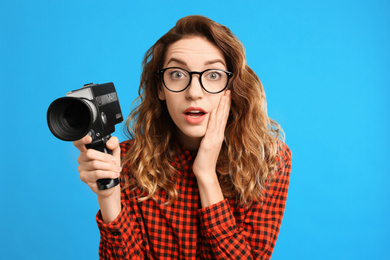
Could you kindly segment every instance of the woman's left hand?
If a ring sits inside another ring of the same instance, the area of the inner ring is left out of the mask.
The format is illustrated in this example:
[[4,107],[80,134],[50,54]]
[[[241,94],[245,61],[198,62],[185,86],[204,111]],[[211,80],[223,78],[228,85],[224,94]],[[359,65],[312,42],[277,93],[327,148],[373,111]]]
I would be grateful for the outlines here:
[[212,178],[216,177],[216,166],[218,158],[224,139],[224,135],[227,122],[230,110],[231,100],[231,91],[227,90],[221,98],[218,107],[211,112],[206,131],[205,135],[202,139],[196,158],[193,165],[193,171],[199,181],[206,181]]
[[201,203],[203,208],[210,206],[223,200],[224,198],[216,173],[216,166],[217,162],[224,138],[225,130],[230,110],[231,101],[230,90],[227,90],[221,98],[218,107],[211,112],[206,131],[205,136],[202,138],[198,152],[193,165],[193,171],[197,179]]

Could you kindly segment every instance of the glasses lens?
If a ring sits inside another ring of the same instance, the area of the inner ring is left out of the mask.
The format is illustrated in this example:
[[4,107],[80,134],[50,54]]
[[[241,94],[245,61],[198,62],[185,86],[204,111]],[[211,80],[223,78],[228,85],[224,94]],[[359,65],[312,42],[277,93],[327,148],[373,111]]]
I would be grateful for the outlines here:
[[222,90],[226,87],[228,80],[228,76],[225,71],[219,70],[206,70],[202,75],[201,81],[203,86],[207,91],[212,92],[218,92]]
[[191,78],[189,73],[185,70],[178,68],[168,68],[164,73],[164,82],[167,88],[173,91],[180,91],[187,87],[188,84]]

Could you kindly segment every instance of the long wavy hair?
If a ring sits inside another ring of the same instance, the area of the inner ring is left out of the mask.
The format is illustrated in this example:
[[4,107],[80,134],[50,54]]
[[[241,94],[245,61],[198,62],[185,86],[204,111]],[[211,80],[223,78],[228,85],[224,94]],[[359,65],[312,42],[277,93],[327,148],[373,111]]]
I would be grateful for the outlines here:
[[252,69],[247,65],[244,47],[235,35],[226,27],[202,16],[195,15],[185,17],[179,20],[174,27],[163,36],[146,52],[143,62],[143,70],[137,100],[138,104],[129,115],[125,128],[125,133],[133,140],[133,144],[123,159],[123,163],[131,176],[122,176],[126,184],[124,188],[140,189],[140,200],[151,199],[160,188],[166,191],[168,202],[172,202],[178,197],[178,192],[175,187],[175,169],[171,164],[175,148],[176,128],[168,112],[166,103],[158,98],[158,92],[162,87],[161,79],[157,76],[156,71],[163,68],[166,52],[171,44],[181,39],[196,36],[203,37],[219,48],[223,54],[229,71],[234,73],[228,87],[231,91],[231,109],[225,132],[225,139],[217,163],[216,169],[222,190],[225,198],[237,198],[244,204],[250,204],[255,201],[261,201],[264,196],[267,185],[272,182],[277,165],[278,147],[284,138],[280,125],[268,117],[267,113],[265,92],[259,79]]

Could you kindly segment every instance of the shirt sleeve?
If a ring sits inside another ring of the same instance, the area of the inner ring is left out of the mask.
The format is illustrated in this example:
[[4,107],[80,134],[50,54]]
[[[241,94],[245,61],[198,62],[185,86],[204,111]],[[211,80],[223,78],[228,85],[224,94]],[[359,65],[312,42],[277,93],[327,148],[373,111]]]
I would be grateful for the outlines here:
[[201,244],[202,250],[202,257],[206,259],[270,259],[276,242],[283,216],[285,207],[288,189],[291,166],[291,153],[286,145],[282,150],[283,157],[281,157],[276,177],[267,191],[265,198],[262,202],[254,203],[248,210],[242,211],[238,210],[236,218],[233,213],[227,199],[205,208],[199,210],[201,226],[201,233],[205,242]]
[[[120,213],[115,220],[109,223],[104,223],[100,210],[96,216],[96,220],[100,233],[99,257],[102,259],[116,260],[121,259],[130,259],[134,260],[139,259],[144,259],[143,240],[141,233],[140,221],[137,216],[139,212],[135,199],[130,198],[129,190],[122,190],[121,195],[122,208]],[[121,152],[121,157],[123,158],[132,145],[132,141],[126,141],[121,143],[120,142]]]
[[100,236],[99,255],[100,259],[108,259],[112,260],[123,259],[144,259],[142,247],[142,238],[138,237],[140,236],[139,228],[134,220],[128,205],[122,203],[122,208],[121,212],[115,220],[109,223],[104,223],[100,211],[97,214],[96,219],[100,232]]

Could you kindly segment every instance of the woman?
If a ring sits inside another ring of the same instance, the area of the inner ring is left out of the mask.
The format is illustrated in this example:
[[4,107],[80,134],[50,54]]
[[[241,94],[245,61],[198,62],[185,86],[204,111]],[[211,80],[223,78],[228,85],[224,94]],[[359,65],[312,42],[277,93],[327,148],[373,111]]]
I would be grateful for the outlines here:
[[[80,178],[97,194],[100,209],[96,217],[101,236],[99,255],[104,259],[270,259],[275,244],[284,211],[288,186],[291,161],[290,149],[281,141],[279,125],[267,117],[265,94],[259,79],[247,65],[243,46],[228,28],[202,16],[189,16],[179,20],[175,27],[157,41],[145,55],[139,93],[140,104],[130,115],[127,121],[127,131],[131,139],[120,144],[115,136],[107,142],[107,147],[113,151],[113,156],[85,148],[91,140],[89,135],[73,144],[80,150],[79,165]],[[121,177],[121,186],[102,191],[97,189],[96,180],[103,178],[114,178]]]

